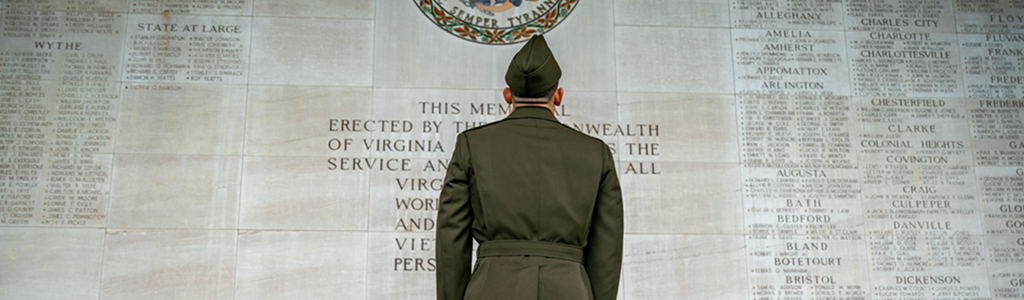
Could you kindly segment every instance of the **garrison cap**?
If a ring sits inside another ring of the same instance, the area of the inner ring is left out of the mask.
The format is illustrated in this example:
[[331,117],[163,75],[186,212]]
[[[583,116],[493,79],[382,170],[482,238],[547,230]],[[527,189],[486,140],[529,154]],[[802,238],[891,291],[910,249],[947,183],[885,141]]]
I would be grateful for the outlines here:
[[505,78],[507,85],[514,94],[526,98],[538,98],[543,97],[545,92],[556,87],[561,76],[561,70],[542,35],[534,35],[513,58],[508,68]]

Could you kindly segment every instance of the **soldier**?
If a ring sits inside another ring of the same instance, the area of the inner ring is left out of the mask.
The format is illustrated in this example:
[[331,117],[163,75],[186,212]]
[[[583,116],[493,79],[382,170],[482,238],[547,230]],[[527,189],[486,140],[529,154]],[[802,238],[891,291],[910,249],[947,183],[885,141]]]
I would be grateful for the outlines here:
[[[515,299],[580,299],[615,300],[617,292],[622,258],[623,214],[620,188],[610,149],[604,142],[561,124],[554,116],[554,109],[561,104],[564,91],[556,85],[562,73],[543,37],[533,36],[513,58],[506,75],[507,88],[503,91],[506,102],[512,105],[512,112],[503,120],[459,133],[441,193],[436,234],[436,279],[438,300]],[[476,265],[470,270],[473,239],[479,242]]]

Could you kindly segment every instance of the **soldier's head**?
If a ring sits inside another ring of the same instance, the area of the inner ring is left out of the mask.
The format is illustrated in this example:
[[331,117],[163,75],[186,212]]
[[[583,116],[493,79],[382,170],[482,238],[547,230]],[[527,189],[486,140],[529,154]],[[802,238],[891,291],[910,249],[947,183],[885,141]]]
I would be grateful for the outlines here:
[[504,89],[503,94],[507,103],[513,105],[513,111],[516,107],[531,106],[537,106],[546,107],[553,111],[555,106],[560,106],[564,90],[558,87],[561,71],[543,36],[538,34],[527,42],[523,47],[513,58],[508,68],[505,78],[508,87]]

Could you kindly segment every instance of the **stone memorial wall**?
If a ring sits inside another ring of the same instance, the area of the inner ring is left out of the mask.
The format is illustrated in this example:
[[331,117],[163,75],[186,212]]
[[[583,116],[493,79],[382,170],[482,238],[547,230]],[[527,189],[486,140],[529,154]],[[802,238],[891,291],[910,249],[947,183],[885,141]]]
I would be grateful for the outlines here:
[[563,70],[564,104],[556,113],[562,123],[607,142],[614,153],[624,194],[626,235],[620,299],[878,299],[1024,299],[1024,2],[1013,0],[524,0],[541,13],[505,19],[480,17],[468,0],[0,0],[0,299],[434,299],[434,233],[439,192],[457,133],[504,118],[510,110],[501,97],[507,63],[522,44],[488,45],[519,41],[528,31],[501,31],[530,17],[562,18],[530,28],[545,34]]

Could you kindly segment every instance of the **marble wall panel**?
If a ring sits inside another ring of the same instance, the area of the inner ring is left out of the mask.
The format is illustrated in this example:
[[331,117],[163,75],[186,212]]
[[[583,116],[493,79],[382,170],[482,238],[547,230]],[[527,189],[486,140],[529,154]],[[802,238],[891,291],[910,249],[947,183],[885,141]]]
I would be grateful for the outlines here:
[[241,157],[207,156],[121,155],[114,158],[114,173],[112,177],[111,202],[108,214],[108,226],[119,228],[176,228],[199,229],[223,229],[236,228],[241,178]]
[[957,37],[962,58],[961,62],[964,74],[965,96],[969,98],[984,98],[1017,99],[1024,97],[1024,69],[1019,50],[1024,47],[1024,36],[1017,34],[990,33],[986,34],[968,34],[960,33]]
[[1024,136],[1024,101],[1011,99],[969,99],[967,103],[967,108],[971,114],[971,141],[974,158],[974,164],[978,166],[1024,166],[1024,145],[1020,141]]
[[374,18],[374,11],[375,5],[374,1],[352,0],[337,1],[327,0],[321,0],[294,2],[286,2],[271,0],[253,0],[254,12],[255,16],[298,17],[333,18],[362,19],[370,19]]
[[243,164],[242,188],[239,229],[299,229],[322,230],[363,230],[367,228],[368,174],[363,170],[341,169],[352,160],[346,162],[342,159],[332,160],[326,157],[245,157]]
[[857,162],[852,141],[857,134],[856,120],[850,97],[846,96],[780,95],[753,94],[755,95],[737,95],[737,105],[742,161],[747,166],[758,166],[766,164],[811,165],[840,165],[848,167]]
[[615,25],[622,25],[682,26],[689,27],[730,27],[729,19],[721,16],[727,16],[729,12],[729,0],[704,0],[680,2],[675,2],[651,0],[614,0]]
[[850,75],[853,95],[868,97],[937,97],[954,98],[963,97],[964,87],[957,35],[952,33],[908,32],[886,32],[846,31],[846,37]]
[[370,181],[368,204],[369,210],[369,229],[373,231],[427,232],[436,230],[436,218],[439,201],[440,190],[443,185],[447,169],[448,158],[427,159],[423,158],[375,158],[370,161],[378,165],[383,163],[383,170],[377,169],[369,171]]
[[636,162],[623,161],[618,166],[619,178],[623,193],[626,232],[641,234],[739,234],[743,232],[742,201],[738,166],[734,164],[711,164],[664,162],[646,166],[653,174],[624,174],[631,167],[638,171],[641,165]]
[[0,228],[0,252],[4,253],[0,258],[0,283],[0,298],[7,299],[95,299],[99,296],[102,252],[104,238],[102,229],[80,229]]
[[1011,0],[985,1],[976,0],[963,0],[959,1],[955,1],[955,16],[957,23],[957,32],[968,33],[1020,33],[1024,32],[1024,25],[1019,17],[1024,11],[1024,7],[1018,3]]
[[946,164],[967,166],[973,163],[971,151],[969,114],[962,99],[906,98],[868,98],[854,97],[853,104],[859,133],[852,139],[859,164],[893,164],[920,163],[938,165]]
[[369,237],[366,270],[367,289],[373,292],[368,295],[366,299],[379,299],[383,300],[400,299],[405,300],[420,299],[425,300],[436,299],[436,293],[435,272],[436,268],[435,253],[435,235],[431,232],[426,233],[412,232],[370,232]]
[[[0,184],[0,211],[0,224],[11,226],[95,227],[105,227],[107,220],[107,210],[109,199],[112,159],[112,154],[98,154],[55,152],[38,152],[28,158],[16,156],[3,159],[6,174]],[[26,152],[7,152],[22,154]],[[13,171],[9,166],[16,166]]]
[[[906,291],[918,292],[925,290],[937,296],[951,296],[958,292],[962,296],[987,296],[987,280],[983,279],[992,270],[987,267],[986,250],[983,237],[959,234],[951,235],[940,234],[936,235],[920,234],[922,235],[877,235],[868,237],[868,243],[871,260],[871,281],[877,296],[895,296],[893,285],[902,290],[904,285],[931,285],[927,289],[913,288]],[[911,296],[909,293],[900,296]]]
[[665,92],[688,93],[732,93],[734,88],[733,84],[732,61],[729,29],[658,27],[640,27],[618,26],[615,30],[616,60],[616,81],[619,92]]
[[241,15],[252,15],[253,7],[253,0],[227,1],[175,1],[153,0],[130,0],[130,13],[137,13],[159,14],[176,15],[225,15],[234,16]]
[[499,59],[495,57],[495,46],[472,43],[454,37],[430,24],[416,6],[405,1],[392,1],[382,0],[377,2],[375,21],[373,72],[373,87],[402,88],[426,88],[481,89],[498,88],[494,83],[495,72],[492,66],[507,64],[497,62],[510,60],[511,56],[505,55]]
[[119,116],[118,133],[115,139],[115,151],[120,153],[241,155],[243,142],[246,92],[244,86],[230,85],[188,85],[165,83],[138,83],[124,85],[123,99]]
[[509,106],[496,101],[492,90],[443,90],[421,89],[375,89],[374,94],[372,119],[378,120],[372,133],[372,139],[357,140],[359,149],[369,151],[373,157],[408,157],[438,159],[450,158],[456,142],[457,134],[469,129],[487,124],[503,118],[508,114]]
[[235,298],[240,299],[365,299],[367,292],[366,286],[367,248],[366,233],[353,232],[249,231],[241,231],[238,236],[237,273],[235,279]]
[[949,33],[956,32],[954,14],[959,1],[945,0],[912,1],[898,0],[871,1],[866,0],[854,0],[844,2],[846,14],[846,30],[869,31],[912,32],[945,32]]
[[[370,138],[372,133],[362,126],[371,114],[372,90],[363,88],[275,86],[250,86],[246,122],[246,133],[245,154],[267,156],[366,156],[370,154],[361,144],[361,140]],[[353,141],[346,146],[345,141],[349,139]]]
[[988,278],[992,299],[1018,299],[1024,296],[1024,290],[1021,289],[1021,278],[1024,277],[1024,265],[1024,237],[1017,235],[991,235],[984,238],[985,249],[985,254],[987,269],[989,274]]
[[747,234],[764,236],[775,235],[862,235],[866,228],[862,212],[862,202],[858,200],[862,187],[858,180],[861,174],[860,170],[852,166],[820,167],[802,166],[768,165],[742,169],[745,219]]
[[731,33],[733,38],[732,49],[736,63],[734,67],[734,73],[736,77],[736,93],[745,94],[850,95],[850,89],[845,38],[843,31],[755,29],[733,29]]
[[[10,75],[23,75],[16,79],[28,81],[49,80],[69,82],[78,84],[102,81],[118,81],[121,76],[121,49],[125,41],[125,26],[127,15],[120,13],[88,12],[78,11],[70,12],[62,10],[71,7],[61,5],[57,11],[45,8],[55,4],[42,1],[7,4],[13,7],[26,7],[26,10],[13,8],[1,11],[0,18],[4,20],[0,25],[0,31],[3,35],[0,39],[0,55],[3,59],[3,73]],[[99,9],[112,3],[108,1],[93,2],[94,8]],[[33,91],[27,87],[19,91],[28,92]],[[38,11],[27,7],[38,6]],[[6,86],[13,82],[5,82]]]
[[[875,182],[862,184],[862,206],[864,210],[864,230],[872,234],[906,234],[923,235],[938,232],[945,234],[982,234],[985,230],[978,224],[982,215],[976,188],[974,169],[967,166],[946,166],[938,167],[922,165],[908,165],[908,170],[919,176],[910,175],[898,180],[884,183]],[[878,174],[878,170],[867,165],[864,170],[869,173]],[[897,168],[879,168],[893,170]]]
[[[619,93],[619,128],[599,128],[601,133],[609,132],[614,136],[619,136],[618,153],[623,160],[664,161],[683,162],[738,162],[739,158],[736,122],[736,102],[733,96],[719,95],[668,94],[646,93]],[[649,147],[650,151],[642,148]]]
[[738,275],[748,273],[747,263],[743,258],[745,253],[743,236],[699,235],[631,235],[626,236],[624,247],[623,268],[622,276],[624,283],[624,299],[636,300],[643,299],[741,299],[748,295],[746,276]]
[[68,2],[61,0],[42,0],[40,1],[5,1],[5,3],[0,3],[0,7],[10,10],[37,10],[60,11],[66,10],[71,11],[108,12],[127,12],[128,0],[103,0],[83,2]]
[[[347,86],[373,86],[374,33],[375,23],[369,20],[271,18],[260,17],[253,20],[253,35],[261,37],[252,42],[252,60],[261,62],[252,66],[249,84],[300,85]],[[302,55],[291,55],[295,53],[302,53]]]
[[252,21],[251,17],[206,16],[196,15],[178,15],[169,13],[147,14],[133,13],[128,16],[127,40],[122,49],[124,54],[122,80],[134,82],[167,82],[188,83],[245,84],[250,72],[249,67]]
[[771,297],[775,299],[791,297],[801,299],[843,295],[868,298],[868,293],[873,291],[868,284],[869,273],[866,266],[869,262],[861,236],[832,236],[796,235],[764,236],[752,235],[746,240],[750,286],[752,295],[756,298]]
[[103,259],[102,289],[100,299],[176,299],[197,297],[207,299],[232,299],[234,287],[236,240],[236,231],[190,230],[119,230],[108,229],[104,246]]
[[[922,296],[940,298],[989,298],[992,291],[989,287],[991,278],[981,255],[985,248],[981,244],[981,237],[971,237],[969,248],[958,246],[949,247],[957,249],[956,259],[951,259],[947,251],[936,250],[935,245],[937,241],[922,242],[918,235],[917,245],[904,246],[916,249],[899,254],[901,259],[884,264],[897,266],[891,271],[881,271],[883,263],[879,258],[874,257],[870,279],[873,299],[901,299]],[[967,256],[974,256],[978,259],[971,259]],[[876,256],[879,251],[875,250]]]
[[797,29],[840,30],[844,25],[844,11],[850,11],[849,4],[844,7],[845,3],[826,1],[819,2],[770,0],[766,1],[752,0],[740,0],[731,2],[730,16],[733,28]]
[[978,209],[982,218],[982,229],[985,234],[1024,234],[1024,223],[1019,222],[1024,218],[1024,168],[1018,167],[1006,167],[976,166],[977,185],[980,201]]

